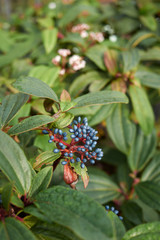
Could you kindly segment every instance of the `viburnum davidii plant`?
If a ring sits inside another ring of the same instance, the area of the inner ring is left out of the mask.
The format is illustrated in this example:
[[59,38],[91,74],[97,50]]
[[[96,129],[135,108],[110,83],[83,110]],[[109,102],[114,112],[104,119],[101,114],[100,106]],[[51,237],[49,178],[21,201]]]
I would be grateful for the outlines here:
[[[160,154],[159,149],[160,123],[159,119],[160,91],[160,72],[159,68],[160,54],[160,30],[159,26],[160,16],[160,3],[155,0],[118,1],[88,0],[55,0],[44,4],[40,2],[21,9],[20,5],[8,19],[0,14],[0,166],[0,240],[26,240],[30,239],[57,240],[146,240],[160,239]],[[8,0],[3,2],[8,5]]]

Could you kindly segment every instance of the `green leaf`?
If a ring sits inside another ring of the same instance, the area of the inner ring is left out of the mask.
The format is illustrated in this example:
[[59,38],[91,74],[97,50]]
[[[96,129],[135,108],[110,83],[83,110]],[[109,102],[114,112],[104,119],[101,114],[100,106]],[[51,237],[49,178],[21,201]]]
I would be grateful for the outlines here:
[[19,90],[21,92],[22,92],[39,97],[52,99],[53,100],[57,102],[59,101],[57,95],[55,93],[47,84],[40,80],[35,78],[29,77],[22,77],[17,80],[17,81],[13,83],[13,86]]
[[153,88],[159,89],[160,87],[160,76],[157,74],[152,72],[144,71],[139,71],[135,73],[135,77],[137,77],[144,86],[147,86]]
[[34,169],[38,170],[36,169],[40,168],[43,164],[49,164],[49,163],[51,164],[58,159],[61,155],[60,151],[59,153],[53,153],[53,151],[47,151],[45,152],[44,152],[37,156],[36,161],[34,164],[33,168],[34,166]]
[[123,71],[124,73],[128,73],[127,72],[136,68],[139,62],[139,57],[138,50],[136,49],[131,49],[128,51],[124,51],[122,52],[123,64],[124,64]]
[[81,75],[74,80],[69,89],[70,94],[74,97],[81,93],[89,84],[94,82],[95,80],[99,83],[101,83],[101,81],[105,82],[106,84],[110,81],[109,80],[106,76],[106,74],[97,72],[98,71],[92,71]]
[[73,108],[76,104],[75,102],[60,102],[60,107],[62,112],[64,112],[68,111]]
[[140,128],[137,128],[137,132],[133,143],[131,147],[131,149],[128,155],[128,162],[130,167],[132,171],[141,171],[146,165],[153,155],[155,151],[156,147],[156,133],[154,129],[150,134],[146,136],[141,130]]
[[141,182],[135,186],[135,190],[140,200],[146,204],[154,209],[159,210],[160,212],[160,197],[159,199],[160,193],[160,185],[154,182],[148,181],[144,181],[146,182]]
[[23,224],[19,221],[13,218],[5,218],[5,221],[1,221],[0,224],[0,235],[2,240],[16,240],[14,239],[21,240],[35,240],[37,239],[29,229]]
[[52,67],[52,68],[47,66],[41,65],[40,66],[36,66],[32,68],[28,75],[30,76],[28,77],[33,77],[38,79],[42,81],[51,87],[53,87],[54,84],[56,80],[59,75],[59,69],[60,71],[59,67]]
[[148,223],[139,225],[132,229],[127,232],[122,239],[123,240],[160,240],[160,222],[154,222],[152,223]]
[[96,125],[102,122],[102,121],[107,119],[112,113],[114,109],[115,105],[116,104],[108,104],[110,105],[105,105],[100,107],[100,109],[93,115],[94,116],[90,118],[89,123],[90,126]]
[[27,118],[19,123],[20,124],[17,124],[11,128],[10,129],[8,132],[8,134],[13,135],[19,134],[25,132],[36,129],[36,128],[41,126],[55,121],[56,119],[52,117],[43,115],[34,115],[36,116],[32,116],[28,118]]
[[112,239],[117,240],[122,240],[122,238],[124,235],[126,231],[125,232],[125,228],[122,222],[116,214],[115,214],[111,211],[107,214],[110,219],[112,223],[113,233]]
[[67,10],[64,15],[59,21],[59,27],[64,27],[68,24],[75,20],[82,11],[86,11],[92,15],[92,16],[96,14],[96,10],[95,9],[92,5],[82,4],[76,3],[78,4],[76,4],[72,6],[68,9]]
[[114,103],[119,103],[117,102],[124,103],[128,103],[128,99],[124,93],[116,91],[111,91],[107,90],[105,91],[95,92],[86,94],[75,99],[73,100],[78,104],[75,107],[75,108],[80,107],[85,107],[93,105],[102,105]]
[[15,116],[22,106],[26,103],[29,98],[29,96],[25,94],[21,93],[16,93],[18,94],[12,94],[8,96],[7,96],[3,99],[2,104],[0,107],[0,122],[1,128],[2,128],[11,121],[14,116]]
[[143,216],[141,207],[140,207],[134,202],[130,200],[125,202],[124,202],[121,209],[122,209],[122,212],[125,219],[129,219],[128,220],[136,225],[141,224],[143,220]]
[[148,16],[140,16],[140,19],[142,23],[152,31],[155,31],[157,28],[157,22],[154,16],[150,15],[146,15]]
[[0,32],[0,50],[2,50],[4,52],[8,52],[10,50],[13,43],[13,40],[11,39],[10,32],[6,31],[5,31],[1,29]]
[[76,184],[78,190],[80,190],[86,194],[90,197],[102,204],[106,203],[112,200],[117,199],[120,195],[118,186],[115,184],[107,174],[104,174],[104,172],[99,170],[97,173],[89,170],[89,183],[86,189],[84,189],[82,182],[78,182],[77,185]]
[[131,99],[133,106],[134,111],[136,115],[138,121],[141,127],[145,134],[149,134],[152,132],[154,125],[154,114],[150,103],[147,95],[144,89],[141,87],[135,85],[131,85],[129,88],[129,91]]
[[43,169],[38,173],[36,175],[33,179],[32,182],[31,187],[28,194],[29,194],[29,197],[33,197],[32,198],[36,196],[39,192],[47,188],[51,180],[53,171],[53,167],[46,167]]
[[111,114],[107,119],[107,130],[109,134],[109,135],[116,146],[119,150],[127,154],[133,142],[135,134],[135,126],[129,119],[129,111],[127,106],[123,104],[117,104],[117,105],[114,109]]
[[11,49],[10,50],[6,55],[1,55],[0,58],[0,67],[6,66],[7,65],[13,62],[15,59],[20,58],[24,56],[37,46],[37,45],[41,40],[39,33],[38,32],[35,34],[27,34],[24,41],[21,42],[17,41],[17,43],[13,45]]
[[79,33],[67,33],[65,37],[61,40],[61,43],[72,43],[83,46],[85,45],[85,40],[81,37]]
[[53,127],[60,128],[60,129],[63,128],[67,127],[73,120],[74,119],[74,115],[68,112],[64,112],[66,113],[61,113],[59,118],[52,124]]
[[49,136],[47,133],[46,135],[42,134],[41,135],[37,135],[34,141],[34,146],[35,146],[37,147],[43,151],[52,151],[55,147],[56,149],[56,146],[54,142],[50,143],[47,141],[49,140]]
[[155,156],[154,157],[148,165],[143,172],[141,177],[141,181],[149,181],[147,180],[158,183],[160,182],[160,153]]
[[7,183],[9,184],[5,185],[2,191],[2,203],[4,208],[8,211],[9,210],[10,200],[11,202],[12,191],[12,187],[11,183]]
[[60,186],[56,186],[58,187],[50,188],[38,194],[38,196],[34,199],[36,200],[34,203],[37,209],[32,206],[26,208],[24,212],[27,212],[43,221],[45,220],[49,223],[56,223],[61,225],[71,230],[73,234],[77,235],[77,239],[81,239],[88,240],[90,239],[95,240],[99,239],[103,240],[107,240],[112,239],[113,233],[111,222],[106,213],[105,209],[95,201],[89,198],[84,194],[80,192]]
[[160,61],[160,47],[152,47],[154,48],[150,48],[146,51],[141,51],[140,57],[142,61]]
[[57,41],[57,35],[58,31],[55,27],[54,29],[46,29],[42,31],[42,37],[44,46],[47,54],[51,53],[55,46]]
[[22,200],[17,196],[17,193],[13,192],[13,195],[11,197],[11,202],[10,200],[11,204],[12,204],[17,207],[20,208],[24,208],[24,204]]
[[6,134],[4,132],[0,131],[0,168],[8,178],[15,186],[20,194],[24,194],[24,193],[28,192],[29,189],[31,184],[31,170],[28,162],[23,152],[16,142]]
[[100,44],[96,45],[90,48],[89,49],[86,53],[86,56],[98,66],[101,70],[105,71],[106,69],[106,67],[104,63],[104,52],[107,51],[107,47],[102,45],[98,45]]

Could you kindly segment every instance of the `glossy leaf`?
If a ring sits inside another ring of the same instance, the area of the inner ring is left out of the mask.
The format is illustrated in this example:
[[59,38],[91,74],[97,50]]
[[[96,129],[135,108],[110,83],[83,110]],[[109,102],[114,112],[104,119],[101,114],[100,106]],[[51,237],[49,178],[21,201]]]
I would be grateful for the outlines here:
[[49,164],[49,163],[51,164],[61,156],[61,154],[59,153],[53,153],[53,151],[47,151],[45,152],[44,152],[37,156],[36,161],[33,166],[35,170],[36,169],[37,170],[39,168],[43,165],[45,164]]
[[160,197],[159,199],[160,191],[159,184],[158,184],[154,182],[148,181],[144,181],[146,182],[141,182],[135,186],[135,189],[136,193],[141,201],[148,205],[154,209],[159,210],[160,212]]
[[8,134],[13,135],[19,134],[25,132],[36,129],[36,128],[41,126],[55,121],[56,119],[52,117],[43,115],[34,115],[36,116],[32,116],[28,118],[27,118],[19,123],[19,124],[14,125],[8,132]]
[[159,183],[160,181],[160,153],[156,155],[147,166],[143,172],[141,177],[141,181],[151,181]]
[[46,29],[42,31],[42,37],[45,49],[47,54],[49,54],[54,48],[56,44],[57,38],[57,34],[58,32],[56,28],[52,29]]
[[84,189],[84,187],[82,183],[80,181],[77,185],[77,189],[82,191],[83,192],[88,196],[101,203],[102,204],[106,203],[112,200],[117,199],[120,195],[118,186],[115,184],[107,174],[103,174],[103,171],[100,171],[99,169],[98,173],[96,173],[89,171],[89,183],[86,189]]
[[152,133],[146,136],[141,130],[142,129],[138,128],[136,134],[135,138],[130,151],[128,155],[128,162],[130,167],[132,171],[141,171],[146,165],[153,155],[155,151],[156,145],[156,133],[154,129],[152,132]]
[[16,94],[12,94],[7,96],[3,99],[2,104],[0,107],[0,123],[2,129],[6,124],[8,124],[21,108],[24,104],[28,101],[29,97],[28,95],[22,93],[18,93]]
[[20,194],[23,194],[29,190],[31,183],[31,170],[27,160],[23,152],[16,142],[6,134],[4,132],[0,131],[0,168],[8,178],[15,186]]
[[58,102],[58,98],[54,91],[45,83],[42,81],[38,79],[30,77],[22,77],[17,80],[17,81],[13,83],[13,86],[19,90],[21,92],[22,92],[39,97],[52,99],[53,100],[57,102]]
[[53,167],[46,167],[43,169],[38,173],[36,175],[33,179],[32,182],[31,187],[29,191],[29,197],[33,197],[35,196],[41,191],[47,188],[51,180],[53,171]]
[[151,222],[153,223],[148,223],[139,225],[132,229],[127,232],[122,239],[123,240],[160,240],[160,222]]
[[160,47],[156,47],[158,46],[151,48],[150,48],[146,51],[141,51],[140,57],[142,61],[159,61],[160,59]]
[[51,87],[53,87],[54,84],[56,80],[59,75],[59,68],[57,67],[51,67],[53,68],[46,66],[42,65],[40,66],[36,66],[32,68],[28,75],[30,76],[28,77],[33,77],[38,79],[42,81]]
[[159,89],[160,87],[160,76],[157,74],[152,72],[142,71],[138,71],[135,73],[135,77],[137,77],[143,85],[144,85],[148,87]]
[[59,128],[64,128],[68,126],[72,121],[74,119],[74,115],[68,112],[64,112],[66,113],[61,113],[59,117],[52,125],[53,126]]
[[48,189],[40,193],[36,196],[34,204],[35,204],[36,208],[31,206],[26,208],[25,211],[29,213],[34,216],[37,216],[40,220],[44,221],[44,220],[51,224],[57,223],[57,224],[72,230],[72,233],[77,236],[77,239],[82,239],[86,240],[90,239],[97,240],[97,238],[103,240],[107,240],[111,239],[113,235],[113,231],[110,219],[107,216],[105,209],[95,201],[89,198],[85,195],[83,193],[59,186],[52,188]]
[[119,103],[117,102],[124,103],[128,103],[128,100],[125,94],[122,93],[117,91],[111,91],[107,90],[109,91],[104,91],[89,93],[79,97],[73,100],[78,104],[75,107],[75,108],[80,107],[84,107],[94,105],[102,105],[114,103]]
[[125,105],[121,104],[117,104],[117,105],[112,112],[112,113],[107,119],[107,130],[112,140],[118,149],[123,152],[127,154],[133,142],[135,134],[135,126],[129,119],[129,114],[128,107]]
[[155,17],[151,15],[146,15],[148,16],[140,16],[140,19],[142,23],[152,31],[155,31],[157,27],[157,23]]
[[5,221],[0,221],[0,235],[2,240],[16,240],[14,239],[23,240],[36,240],[36,238],[33,234],[24,224],[17,220],[13,218],[5,218]]
[[129,91],[131,99],[133,106],[134,111],[137,119],[141,127],[145,134],[149,134],[153,130],[154,122],[154,116],[152,108],[147,95],[144,89],[141,87],[135,85],[131,85],[129,88]]

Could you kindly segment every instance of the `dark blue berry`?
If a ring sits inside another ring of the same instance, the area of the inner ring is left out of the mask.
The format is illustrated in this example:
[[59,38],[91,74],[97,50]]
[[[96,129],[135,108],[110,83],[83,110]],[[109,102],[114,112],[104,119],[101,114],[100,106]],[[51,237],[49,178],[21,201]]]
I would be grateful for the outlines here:
[[56,153],[60,152],[60,150],[58,149],[54,149],[53,152]]
[[81,168],[85,168],[85,164],[83,163],[81,163]]
[[43,135],[44,134],[48,134],[49,132],[46,130],[42,130]]
[[67,163],[67,161],[62,161],[61,163],[62,165],[66,165]]

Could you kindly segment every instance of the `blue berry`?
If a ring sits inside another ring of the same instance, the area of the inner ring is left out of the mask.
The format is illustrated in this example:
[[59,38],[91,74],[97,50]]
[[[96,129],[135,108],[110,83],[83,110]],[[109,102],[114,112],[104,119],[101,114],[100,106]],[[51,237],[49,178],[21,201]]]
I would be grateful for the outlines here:
[[68,157],[68,153],[66,151],[64,154],[65,157]]
[[121,216],[118,217],[120,218],[118,219],[123,220],[123,217]]
[[116,210],[113,212],[117,215],[119,212],[120,211]]
[[76,137],[75,140],[77,143],[79,140],[79,138]]
[[67,163],[67,161],[62,161],[61,163],[62,165],[66,165]]
[[71,159],[70,162],[73,163],[75,162],[74,159]]
[[73,157],[73,153],[69,153],[69,157]]
[[54,130],[54,134],[57,134],[58,133],[58,129],[57,128]]
[[79,157],[77,157],[76,160],[78,162],[80,162],[81,161]]
[[46,130],[42,130],[43,135],[44,134],[48,134],[49,132]]
[[73,134],[72,133],[71,138],[74,138],[77,137]]
[[62,134],[65,138],[67,135],[67,133],[65,132]]
[[50,139],[47,141],[50,143],[54,142]]
[[84,158],[83,161],[85,164],[87,161],[87,159]]
[[95,160],[93,159],[91,159],[90,162],[91,164],[95,164]]
[[74,130],[73,129],[69,129],[69,132],[74,133]]
[[56,153],[60,152],[60,150],[58,149],[54,149],[53,152]]
[[50,135],[50,139],[53,140],[54,138],[53,134],[51,137]]
[[81,148],[79,147],[78,146],[77,151],[81,151]]
[[62,147],[63,145],[63,143],[59,142],[59,146]]
[[61,129],[59,129],[58,132],[61,136],[63,133]]
[[110,209],[109,205],[107,205],[105,206],[106,210],[109,210]]
[[66,142],[68,138],[67,137],[63,137],[63,138]]
[[85,164],[83,163],[81,163],[81,167],[82,169],[85,168]]
[[79,123],[75,120],[72,122],[77,125]]
[[81,121],[81,117],[77,117],[79,118],[77,120],[79,124]]

